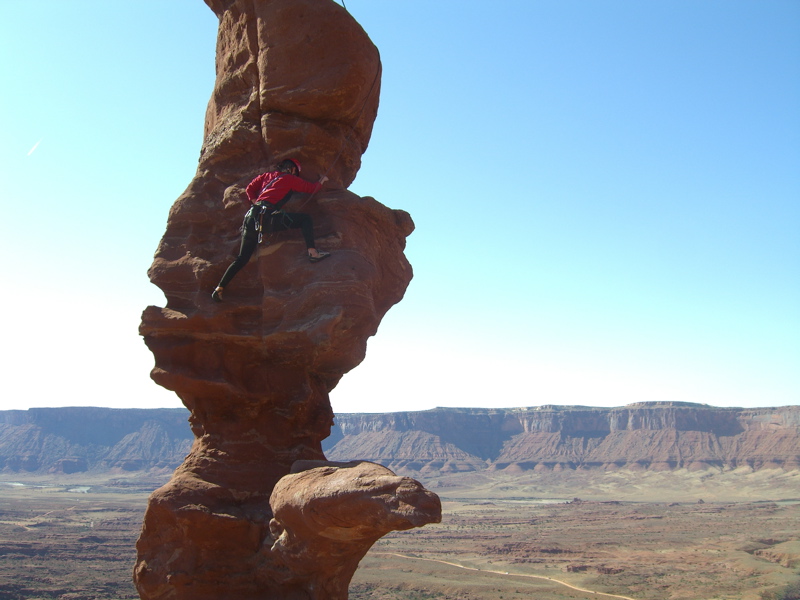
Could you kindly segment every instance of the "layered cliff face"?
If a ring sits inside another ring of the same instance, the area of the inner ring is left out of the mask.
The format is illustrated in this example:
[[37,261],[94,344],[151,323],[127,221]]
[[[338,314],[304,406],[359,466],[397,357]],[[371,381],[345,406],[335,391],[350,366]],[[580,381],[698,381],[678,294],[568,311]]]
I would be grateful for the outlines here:
[[679,468],[700,469],[711,468],[728,469],[745,466],[757,469],[773,467],[788,469],[800,469],[800,406],[758,409],[721,408],[683,403],[641,403],[616,408],[562,407],[551,406],[500,410],[472,409],[445,409],[408,413],[339,415],[326,452],[332,459],[345,460],[352,456],[368,458],[402,472],[466,471],[490,468],[495,470],[608,469],[624,468],[669,470]]
[[139,471],[155,472],[174,469],[185,457],[191,446],[191,436],[187,423],[187,412],[183,409],[120,409],[74,407],[70,408],[36,408],[25,411],[0,411],[0,473],[71,474],[89,472],[96,474]]
[[[271,528],[273,490],[298,461],[324,461],[321,442],[329,434],[334,416],[327,396],[343,374],[363,361],[367,341],[388,309],[402,298],[413,272],[402,251],[414,226],[408,214],[344,190],[354,178],[370,136],[378,104],[381,68],[377,49],[344,8],[331,0],[206,0],[220,21],[217,49],[217,78],[206,116],[205,136],[196,177],[172,208],[149,275],[168,300],[166,307],[147,307],[139,329],[155,358],[154,381],[176,392],[191,413],[190,424],[196,437],[190,452],[169,483],[151,496],[137,548],[136,585],[142,599],[346,599],[348,582],[337,575],[335,588],[318,589],[316,581],[325,574],[313,573],[316,539],[298,529],[308,563],[287,561]],[[225,303],[213,304],[209,295],[237,250],[245,187],[256,176],[287,157],[300,160],[307,181],[326,173],[331,183],[312,197],[294,196],[285,210],[312,215],[318,247],[333,254],[320,264],[309,263],[301,236],[295,231],[280,233],[263,245],[225,291]],[[344,489],[347,478],[358,478],[364,490],[385,475],[377,468],[363,471],[355,466],[333,467]],[[438,520],[439,515],[427,500],[416,515],[417,525]],[[332,504],[357,500],[359,496],[326,490]],[[394,514],[388,509],[374,532],[391,531]],[[306,485],[321,485],[328,471],[313,470]],[[376,536],[350,540],[364,553]],[[399,500],[388,492],[379,497],[391,507]],[[360,552],[348,550],[346,560],[358,562]],[[343,573],[356,568],[348,562]]]
[[[367,458],[402,472],[432,476],[447,473],[489,470],[574,469],[669,469],[692,468],[732,469],[737,467],[797,469],[800,463],[800,406],[748,409],[692,405],[643,403],[626,407],[604,408],[546,407],[511,409],[437,409],[419,412],[374,414],[338,414],[332,432],[322,445],[326,455],[334,459]],[[0,411],[0,472],[18,474],[105,472],[175,469],[189,451],[193,437],[186,421],[189,414],[183,409],[124,410],[93,408],[60,408],[23,411]]]

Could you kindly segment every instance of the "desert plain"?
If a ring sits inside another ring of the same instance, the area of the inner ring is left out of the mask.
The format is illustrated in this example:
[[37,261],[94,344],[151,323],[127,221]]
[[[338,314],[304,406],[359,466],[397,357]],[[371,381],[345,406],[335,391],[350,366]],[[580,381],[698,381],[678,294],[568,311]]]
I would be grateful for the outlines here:
[[[351,600],[514,600],[518,599],[759,600],[800,580],[800,473],[794,471],[741,469],[737,472],[557,472],[533,474],[466,473],[421,480],[443,499],[443,523],[388,535],[373,546],[351,582]],[[139,476],[112,478],[83,474],[52,479],[42,476],[0,481],[0,600],[118,600],[138,598],[131,580],[136,542],[149,493],[163,481]]]

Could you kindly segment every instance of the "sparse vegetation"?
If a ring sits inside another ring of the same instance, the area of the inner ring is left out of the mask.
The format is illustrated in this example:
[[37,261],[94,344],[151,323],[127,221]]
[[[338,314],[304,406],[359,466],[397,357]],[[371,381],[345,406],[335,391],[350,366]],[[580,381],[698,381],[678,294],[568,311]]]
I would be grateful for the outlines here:
[[416,590],[405,590],[396,588],[382,587],[374,585],[357,585],[350,588],[349,595],[349,600],[450,600],[451,597],[438,593]]
[[[695,600],[699,598],[759,598],[763,600],[800,600],[800,584],[790,541],[800,538],[800,503],[668,503],[584,502],[565,504],[537,504],[512,491],[509,498],[444,499],[444,523],[389,535],[378,541],[362,562],[352,582],[350,600],[508,600],[530,598],[541,600],[585,600],[603,598],[603,592],[642,600]],[[131,579],[135,547],[149,491],[117,486],[91,489],[88,493],[70,492],[80,485],[37,489],[0,486],[0,600],[91,598],[95,600],[137,599]]]
[[799,580],[790,584],[781,590],[777,591],[766,591],[761,594],[761,600],[800,600],[800,580]]
[[497,499],[491,506],[477,499],[446,502],[443,523],[406,534],[391,534],[379,542],[362,562],[353,584],[369,583],[377,586],[404,581],[418,589],[463,599],[499,600],[523,596],[546,600],[566,598],[599,598],[603,592],[644,600],[695,600],[699,598],[754,598],[770,583],[783,576],[788,584],[796,575],[791,568],[753,556],[748,550],[755,544],[762,549],[766,542],[781,543],[787,537],[776,532],[797,531],[800,537],[800,505],[773,505],[767,510],[757,503],[655,503],[585,502],[572,504],[534,504],[517,498],[506,502]]

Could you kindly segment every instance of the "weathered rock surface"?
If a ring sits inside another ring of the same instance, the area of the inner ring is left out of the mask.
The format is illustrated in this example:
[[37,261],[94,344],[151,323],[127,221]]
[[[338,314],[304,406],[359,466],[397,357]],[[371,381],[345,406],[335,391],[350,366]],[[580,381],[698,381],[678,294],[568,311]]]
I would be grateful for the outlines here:
[[275,541],[267,553],[278,567],[276,579],[281,582],[281,597],[303,597],[304,590],[314,590],[314,598],[347,598],[348,585],[361,559],[374,542],[390,531],[405,530],[441,521],[441,504],[439,498],[413,479],[397,476],[385,467],[369,462],[338,463],[318,461],[298,461],[293,469],[297,473],[282,478],[275,487],[270,500],[274,515],[269,527]]
[[[220,20],[217,50],[217,79],[206,117],[205,136],[196,177],[173,206],[149,275],[166,296],[166,308],[147,307],[140,330],[155,358],[154,381],[176,392],[191,413],[190,422],[196,438],[190,452],[169,483],[152,494],[140,536],[134,579],[142,599],[183,599],[330,598],[300,584],[287,591],[280,587],[269,548],[275,543],[268,525],[274,516],[269,501],[273,488],[297,460],[325,460],[320,443],[329,434],[333,419],[328,394],[344,374],[363,360],[367,342],[387,310],[401,299],[413,273],[402,251],[414,226],[408,214],[343,190],[354,178],[370,136],[377,109],[380,83],[380,59],[374,45],[345,9],[331,0],[206,0]],[[312,214],[319,248],[334,252],[324,263],[309,264],[299,232],[280,233],[268,247],[262,247],[227,289],[223,305],[211,303],[210,294],[238,247],[238,231],[244,211],[242,190],[253,177],[288,156],[301,160],[306,180],[327,172],[331,186],[310,198],[293,198],[286,209]]]

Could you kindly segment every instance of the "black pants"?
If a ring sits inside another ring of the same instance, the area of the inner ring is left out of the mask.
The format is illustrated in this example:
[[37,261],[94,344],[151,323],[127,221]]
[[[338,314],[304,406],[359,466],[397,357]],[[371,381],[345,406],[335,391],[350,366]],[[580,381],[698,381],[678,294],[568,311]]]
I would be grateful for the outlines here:
[[[224,288],[244,266],[248,263],[258,244],[258,233],[256,226],[259,218],[257,210],[251,210],[245,219],[243,225],[239,254],[227,269],[217,287]],[[303,213],[285,213],[281,211],[277,215],[264,214],[262,224],[264,234],[300,228],[307,248],[315,248],[315,242],[313,232],[313,221],[310,215]]]

